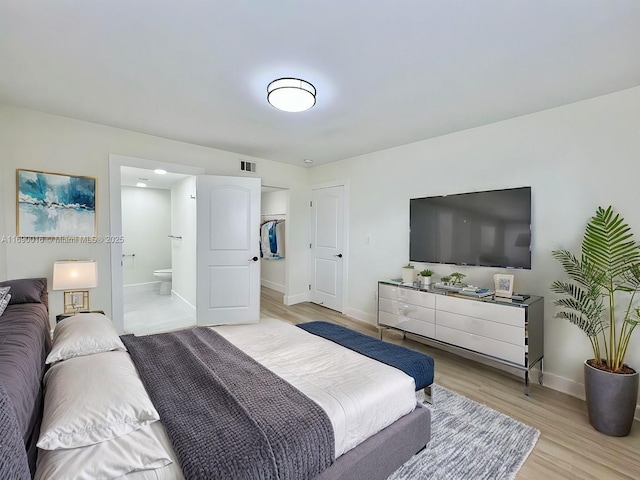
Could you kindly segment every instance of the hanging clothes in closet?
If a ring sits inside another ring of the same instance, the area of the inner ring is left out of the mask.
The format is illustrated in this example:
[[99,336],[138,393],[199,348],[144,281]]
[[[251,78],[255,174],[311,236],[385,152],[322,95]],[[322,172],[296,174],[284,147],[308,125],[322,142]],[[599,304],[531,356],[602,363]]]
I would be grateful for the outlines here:
[[260,233],[261,257],[267,259],[280,259],[285,257],[284,240],[285,242],[285,220],[281,219],[276,220],[269,220],[262,223]]

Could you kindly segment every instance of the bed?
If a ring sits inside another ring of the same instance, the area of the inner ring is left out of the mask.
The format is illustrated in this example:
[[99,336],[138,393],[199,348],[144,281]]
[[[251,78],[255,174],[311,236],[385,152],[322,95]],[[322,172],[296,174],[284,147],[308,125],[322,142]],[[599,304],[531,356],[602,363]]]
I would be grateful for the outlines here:
[[4,310],[0,313],[0,423],[2,430],[0,434],[0,442],[3,448],[9,449],[12,453],[0,456],[4,460],[0,465],[0,478],[18,478],[30,475],[35,470],[36,454],[36,442],[38,437],[42,406],[42,394],[41,383],[45,370],[45,360],[51,345],[49,330],[47,286],[47,278],[33,278],[0,282],[0,290],[5,291],[9,298]]
[[[415,402],[413,379],[402,372],[276,319],[253,325],[201,328],[144,337],[118,336],[108,318],[99,314],[85,314],[63,320],[56,327],[52,349],[39,358],[44,373],[44,356],[51,365],[43,379],[45,401],[39,437],[36,479],[81,479],[120,478],[130,480],[197,478],[368,479],[385,478],[426,444],[430,436],[430,413]],[[190,377],[204,389],[180,391]],[[32,432],[29,443],[22,439],[23,465],[28,465],[26,451],[34,441]],[[1,445],[3,457],[13,451],[7,441]],[[249,416],[236,420],[236,412],[247,410]],[[21,352],[28,357],[32,347],[24,347]],[[241,450],[247,439],[252,443],[249,449]],[[266,433],[266,440],[261,442],[257,433]],[[209,376],[222,381],[211,385]],[[239,390],[226,391],[228,383]]]

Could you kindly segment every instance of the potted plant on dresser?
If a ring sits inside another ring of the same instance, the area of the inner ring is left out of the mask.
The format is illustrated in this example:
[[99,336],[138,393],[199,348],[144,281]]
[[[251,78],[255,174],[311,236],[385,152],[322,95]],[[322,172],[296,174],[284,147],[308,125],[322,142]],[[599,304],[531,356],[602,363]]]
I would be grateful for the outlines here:
[[434,273],[434,271],[430,269],[424,269],[418,274],[421,278],[421,283],[422,287],[427,288],[431,285],[431,280]]
[[402,282],[405,284],[412,284],[415,282],[416,278],[416,274],[414,266],[409,263],[409,264],[403,266],[402,269]]
[[597,430],[610,436],[624,436],[629,434],[633,423],[638,393],[638,372],[624,363],[633,330],[640,322],[640,310],[636,296],[640,289],[640,246],[636,241],[630,228],[619,214],[615,214],[611,206],[606,209],[599,207],[587,225],[583,238],[580,258],[565,250],[556,250],[551,253],[562,265],[570,281],[554,281],[550,289],[563,296],[553,303],[562,308],[554,317],[565,319],[581,328],[587,335],[592,346],[594,358],[585,361],[584,367],[586,400],[590,423]]
[[454,272],[450,274],[450,276],[452,280],[452,285],[459,286],[464,286],[462,282],[462,281],[466,276],[466,275],[459,272]]

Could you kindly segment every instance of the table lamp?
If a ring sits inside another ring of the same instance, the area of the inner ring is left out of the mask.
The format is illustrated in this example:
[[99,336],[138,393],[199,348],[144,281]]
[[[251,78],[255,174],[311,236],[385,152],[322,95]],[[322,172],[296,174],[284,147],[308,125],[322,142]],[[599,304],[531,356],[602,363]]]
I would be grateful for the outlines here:
[[65,260],[54,262],[52,290],[64,290],[64,313],[76,313],[89,310],[89,291],[84,289],[95,288],[97,285],[97,263],[93,260]]

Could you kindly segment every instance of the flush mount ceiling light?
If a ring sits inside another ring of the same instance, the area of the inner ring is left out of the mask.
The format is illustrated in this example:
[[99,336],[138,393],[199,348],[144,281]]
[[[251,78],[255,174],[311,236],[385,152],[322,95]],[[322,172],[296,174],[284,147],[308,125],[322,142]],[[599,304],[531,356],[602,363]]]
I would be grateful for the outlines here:
[[161,169],[155,169],[154,172],[155,173],[159,175],[163,175],[167,174],[167,170]]
[[271,82],[267,88],[267,100],[274,107],[287,112],[301,112],[309,109],[315,105],[316,101],[316,89],[312,84],[303,80],[294,78],[281,78]]

